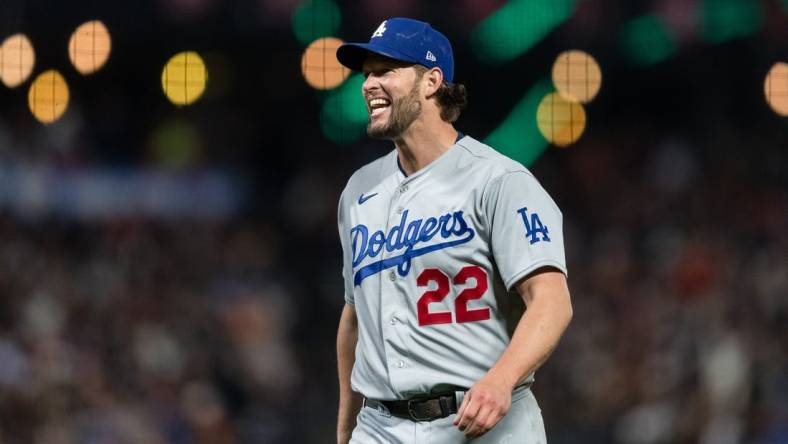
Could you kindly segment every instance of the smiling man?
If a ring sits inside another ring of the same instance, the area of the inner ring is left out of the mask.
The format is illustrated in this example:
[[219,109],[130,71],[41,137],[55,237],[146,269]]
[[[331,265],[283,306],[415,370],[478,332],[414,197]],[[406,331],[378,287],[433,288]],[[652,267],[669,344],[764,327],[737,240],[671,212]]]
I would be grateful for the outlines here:
[[395,150],[358,170],[348,182],[339,202],[338,221],[344,263],[345,301],[337,336],[337,348],[340,394],[337,434],[338,443],[546,443],[541,413],[530,389],[535,370],[544,363],[570,322],[572,311],[566,280],[561,211],[527,168],[453,128],[467,102],[465,86],[453,82],[454,66],[452,48],[446,37],[424,22],[402,18],[384,20],[368,42],[341,45],[336,56],[346,67],[365,73],[362,91],[369,111],[368,135],[393,141]]

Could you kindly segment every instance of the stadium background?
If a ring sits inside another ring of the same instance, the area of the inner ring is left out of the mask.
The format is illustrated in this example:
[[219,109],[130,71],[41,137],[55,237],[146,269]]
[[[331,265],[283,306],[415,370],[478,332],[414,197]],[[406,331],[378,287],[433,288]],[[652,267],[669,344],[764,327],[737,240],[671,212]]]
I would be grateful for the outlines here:
[[[535,389],[552,443],[788,443],[788,143],[788,76],[778,63],[788,63],[788,0],[536,0],[448,1],[164,0],[131,2],[7,0],[0,4],[0,40],[23,32],[36,52],[31,75],[12,87],[7,80],[25,67],[0,59],[0,257],[0,443],[333,443],[336,399],[334,334],[343,299],[335,218],[337,198],[352,170],[390,150],[389,144],[364,138],[352,76],[335,90],[311,88],[302,75],[302,54],[314,39],[329,36],[364,41],[384,17],[403,15],[427,20],[446,33],[455,46],[456,79],[469,87],[470,103],[457,128],[526,161],[563,210],[575,318],[556,353],[538,373]],[[558,54],[580,48],[598,60],[602,78],[600,93],[584,106],[585,126],[578,140],[561,149],[551,145],[536,131],[536,107],[552,87],[549,74]],[[193,50],[204,59],[208,81],[204,93],[191,105],[175,106],[163,91],[162,70],[171,56]],[[82,75],[69,60],[69,39],[79,24],[100,19],[112,37],[109,58],[94,74]],[[65,112],[50,125],[37,121],[28,102],[35,78],[51,68],[59,72],[70,92]]]

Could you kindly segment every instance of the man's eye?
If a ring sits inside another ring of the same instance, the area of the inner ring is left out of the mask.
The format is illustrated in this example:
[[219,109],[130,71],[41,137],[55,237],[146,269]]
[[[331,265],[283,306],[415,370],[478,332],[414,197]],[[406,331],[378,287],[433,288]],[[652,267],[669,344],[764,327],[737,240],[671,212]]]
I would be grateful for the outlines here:
[[363,75],[365,79],[374,74],[377,78],[383,76],[388,73],[392,72],[394,70],[391,68],[381,68],[379,69],[372,70],[368,72],[364,72]]

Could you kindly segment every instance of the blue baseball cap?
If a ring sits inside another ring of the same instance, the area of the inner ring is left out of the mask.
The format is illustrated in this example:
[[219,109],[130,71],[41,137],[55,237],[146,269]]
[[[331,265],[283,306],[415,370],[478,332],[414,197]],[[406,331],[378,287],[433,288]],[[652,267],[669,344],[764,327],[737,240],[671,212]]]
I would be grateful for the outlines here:
[[372,35],[368,43],[345,43],[337,49],[337,57],[340,63],[351,69],[360,71],[367,56],[370,52],[398,60],[422,65],[428,68],[440,67],[446,81],[452,82],[454,70],[453,52],[450,42],[443,34],[432,28],[429,23],[407,18],[391,18],[382,22]]

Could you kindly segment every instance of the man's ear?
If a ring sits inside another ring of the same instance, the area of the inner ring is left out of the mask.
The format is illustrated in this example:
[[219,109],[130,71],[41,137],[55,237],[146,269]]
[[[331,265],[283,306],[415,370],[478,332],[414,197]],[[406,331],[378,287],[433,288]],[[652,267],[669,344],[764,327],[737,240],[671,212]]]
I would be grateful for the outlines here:
[[425,94],[428,98],[434,95],[438,90],[442,84],[444,79],[442,71],[438,68],[431,68],[424,74],[425,86]]

